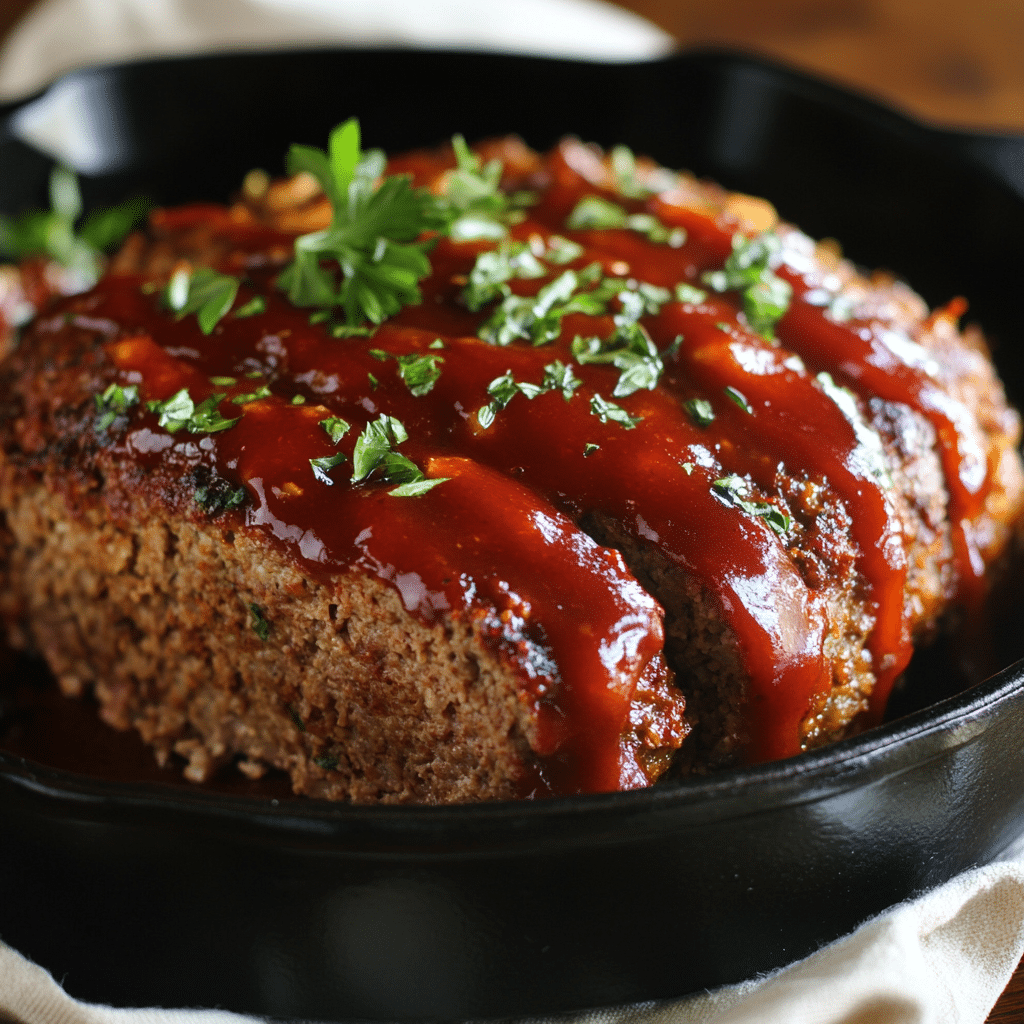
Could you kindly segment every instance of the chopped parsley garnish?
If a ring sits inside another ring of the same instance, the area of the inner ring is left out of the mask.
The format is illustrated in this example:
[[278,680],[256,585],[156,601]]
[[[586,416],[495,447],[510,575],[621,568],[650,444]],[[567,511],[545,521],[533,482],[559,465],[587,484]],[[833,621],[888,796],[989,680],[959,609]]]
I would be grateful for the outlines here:
[[439,338],[437,338],[428,345],[428,348],[435,350],[442,350],[446,348],[446,346],[443,340]]
[[162,297],[168,308],[175,312],[178,320],[191,313],[196,313],[200,328],[204,334],[209,335],[224,316],[229,312],[237,294],[240,282],[237,278],[222,274],[210,268],[198,268],[191,271],[186,268],[180,268],[172,276],[167,286],[162,293]]
[[560,390],[565,400],[569,401],[582,383],[575,375],[571,367],[565,365],[559,359],[545,366],[545,375],[540,385],[516,381],[510,371],[492,381],[486,388],[492,400],[486,405],[477,410],[477,419],[482,429],[488,429],[493,423],[498,412],[504,409],[515,396],[520,393],[531,400],[549,391]]
[[664,370],[662,358],[646,330],[639,322],[639,318],[647,312],[657,312],[663,303],[669,301],[670,292],[655,286],[640,284],[633,290],[622,291],[617,295],[623,309],[613,317],[616,327],[615,332],[607,339],[577,337],[572,344],[573,357],[582,364],[611,364],[620,370],[620,376],[613,392],[613,397],[623,397],[642,389],[654,390]]
[[595,263],[579,271],[569,269],[542,287],[536,296],[528,297],[508,294],[478,331],[479,337],[491,344],[505,347],[520,338],[530,341],[536,346],[554,341],[560,335],[562,318],[572,312],[597,315],[605,312],[611,298],[623,288],[623,281],[610,278],[603,278],[600,265]]
[[368,354],[382,362],[393,358],[397,363],[398,375],[406,385],[413,396],[422,397],[430,392],[441,375],[441,365],[444,361],[444,357],[437,355],[421,355],[414,353],[403,355],[395,355],[379,349],[371,349]]
[[615,181],[615,187],[618,194],[631,199],[643,199],[675,187],[678,183],[678,176],[673,172],[664,168],[655,168],[647,172],[649,184],[641,181],[637,173],[636,158],[631,149],[624,145],[617,145],[610,151],[610,162]]
[[296,238],[294,258],[277,280],[295,306],[341,307],[348,327],[358,327],[366,321],[378,324],[407,305],[420,303],[422,297],[417,283],[431,271],[423,243],[415,241],[423,231],[439,225],[441,219],[436,200],[426,191],[413,188],[409,176],[383,176],[386,160],[379,150],[362,152],[358,120],[350,119],[331,131],[327,152],[308,146],[292,145],[286,165],[289,173],[306,172],[314,176],[332,205],[332,222],[327,228]]
[[247,493],[244,487],[234,488],[225,480],[217,479],[210,483],[203,484],[197,487],[194,493],[195,500],[209,515],[214,515],[226,510],[241,508],[247,501]]
[[594,452],[600,450],[600,445],[593,443],[586,443],[584,446],[583,456],[586,458]]
[[544,276],[547,271],[545,267],[527,244],[519,242],[504,242],[496,248],[479,254],[470,273],[467,286],[463,289],[462,298],[470,310],[476,311],[495,298],[511,295],[507,285],[508,280],[538,278]]
[[249,607],[252,619],[251,627],[253,631],[259,638],[265,642],[269,639],[271,624],[258,604],[250,602]]
[[641,417],[633,417],[625,410],[616,404],[605,399],[600,394],[594,394],[591,398],[590,405],[591,413],[599,418],[602,423],[610,422],[618,423],[626,429],[633,429],[641,421]]
[[568,401],[572,398],[575,392],[584,383],[575,374],[571,366],[565,365],[560,360],[556,360],[544,367],[545,375],[541,385],[544,390],[561,390],[564,399]]
[[506,237],[508,226],[523,221],[522,208],[536,200],[532,193],[506,194],[499,189],[503,168],[501,160],[493,159],[482,165],[480,157],[471,151],[462,136],[457,134],[451,139],[458,166],[448,176],[441,205],[450,219],[445,232],[455,241],[482,239],[498,240]]
[[682,403],[684,408],[691,418],[698,426],[705,427],[709,425],[714,421],[715,417],[710,401],[700,398],[693,398],[687,400]]
[[218,408],[219,403],[226,398],[226,394],[213,394],[196,406],[186,387],[165,400],[155,400],[147,402],[146,409],[159,415],[159,425],[172,434],[184,429],[191,433],[213,433],[227,429],[237,423],[239,418],[227,419],[220,415]]
[[576,337],[572,344],[573,357],[580,363],[611,364],[621,371],[613,393],[613,397],[624,397],[642,389],[654,389],[664,368],[655,345],[642,325],[634,321],[623,321],[609,339]]
[[72,170],[56,165],[51,172],[49,186],[51,210],[27,213],[17,218],[0,217],[0,252],[4,257],[18,260],[31,256],[43,256],[56,261],[79,275],[83,287],[88,287],[98,279],[102,265],[102,255],[119,243],[138,222],[144,218],[153,205],[148,199],[138,197],[130,199],[116,206],[95,211],[87,216],[76,229],[76,224],[82,216],[83,205],[77,178]]
[[585,230],[625,228],[643,235],[651,242],[670,245],[673,249],[681,247],[686,241],[686,232],[682,227],[670,228],[649,213],[629,213],[624,207],[596,195],[589,195],[581,198],[566,220],[566,227],[575,230]]
[[781,243],[776,235],[766,232],[753,238],[737,233],[732,238],[732,251],[721,270],[703,274],[703,281],[716,292],[735,290],[741,293],[744,313],[751,329],[769,340],[774,340],[774,326],[788,308],[792,295],[792,286],[772,271],[769,263],[781,251]]
[[723,390],[725,395],[736,405],[741,409],[748,414],[752,414],[753,411],[746,398],[740,391],[730,386],[726,386]]
[[139,401],[138,388],[133,385],[119,385],[112,382],[101,394],[93,396],[97,415],[93,423],[94,430],[99,433],[111,426],[118,416],[126,412]]
[[310,459],[309,461],[315,477],[319,481],[328,485],[333,485],[333,481],[329,475],[330,471],[348,459],[346,453],[337,453],[331,456]]
[[319,424],[329,436],[333,444],[337,444],[348,432],[351,428],[350,424],[342,418],[338,417],[330,417],[320,421]]
[[424,494],[450,478],[423,478],[423,479],[411,481],[391,489],[388,493],[392,496],[403,497],[416,497]]
[[436,478],[428,480],[420,469],[410,460],[393,449],[408,439],[408,434],[403,424],[396,418],[382,413],[377,420],[369,422],[357,439],[353,455],[353,471],[351,482],[355,484],[364,482],[376,472],[384,482],[399,484],[389,492],[397,497],[412,497],[421,495],[449,478]]
[[707,298],[707,292],[685,282],[681,282],[676,284],[674,291],[675,300],[683,303],[698,304],[704,302]]
[[209,378],[210,382],[216,386],[225,387],[229,387],[234,386],[237,382],[237,378],[230,376],[215,376]]
[[267,398],[271,396],[270,388],[265,385],[261,385],[256,391],[240,395],[233,396],[230,401],[234,404],[245,404]]
[[791,519],[789,515],[771,503],[750,501],[745,498],[750,489],[750,484],[743,478],[736,475],[715,480],[712,485],[713,492],[727,503],[765,521],[777,534],[782,535],[790,529]]
[[257,295],[234,311],[235,318],[246,318],[261,314],[266,311],[267,307],[266,299],[262,295]]
[[296,406],[299,405],[304,405],[306,401],[306,397],[301,394],[295,394],[291,400],[291,404]]
[[328,771],[335,770],[339,764],[339,760],[337,756],[326,754],[313,757],[313,763],[322,769]]

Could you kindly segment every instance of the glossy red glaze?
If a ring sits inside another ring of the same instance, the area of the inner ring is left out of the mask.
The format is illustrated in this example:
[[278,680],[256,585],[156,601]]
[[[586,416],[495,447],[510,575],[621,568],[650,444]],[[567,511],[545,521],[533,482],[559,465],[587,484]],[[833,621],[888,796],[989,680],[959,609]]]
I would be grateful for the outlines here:
[[[749,681],[747,759],[783,758],[800,751],[800,723],[832,680],[823,652],[825,612],[768,522],[722,500],[711,485],[732,473],[748,478],[770,499],[779,466],[828,482],[847,507],[876,622],[869,646],[878,680],[878,707],[911,656],[903,600],[907,566],[891,501],[871,459],[876,437],[856,404],[817,379],[822,371],[853,392],[907,404],[927,416],[938,430],[955,523],[979,515],[988,474],[968,417],[935,386],[924,367],[905,360],[886,340],[887,324],[836,321],[799,297],[805,284],[788,270],[797,293],[772,342],[748,330],[734,294],[668,304],[643,321],[666,361],[660,386],[616,400],[642,422],[634,429],[600,421],[589,409],[593,393],[611,398],[619,370],[571,363],[575,334],[609,335],[611,317],[567,316],[553,345],[493,347],[475,335],[491,308],[472,314],[457,299],[481,244],[438,242],[420,306],[408,307],[368,338],[334,339],[274,289],[272,270],[254,270],[236,304],[258,291],[267,296],[267,311],[251,318],[225,318],[207,338],[192,315],[175,321],[134,278],[108,278],[88,297],[70,301],[80,320],[121,325],[107,347],[125,382],[140,383],[143,400],[162,399],[187,386],[195,401],[223,392],[222,414],[242,417],[233,428],[211,435],[167,434],[141,409],[120,444],[158,480],[184,477],[202,463],[250,493],[245,524],[270,536],[308,572],[326,580],[351,570],[372,572],[397,588],[407,609],[428,621],[443,611],[476,616],[524,679],[523,698],[536,711],[540,791],[571,792],[643,786],[648,780],[623,732],[633,688],[663,643],[659,609],[627,572],[619,556],[597,545],[576,525],[586,516],[608,516],[642,544],[651,544],[714,596],[737,642]],[[723,265],[736,224],[673,203],[671,194],[633,205],[687,231],[686,243],[674,249],[628,230],[567,232],[563,219],[582,194],[599,190],[557,158],[551,185],[514,236],[564,234],[587,249],[574,268],[600,261],[606,273],[671,287]],[[443,483],[418,498],[395,497],[381,483],[350,483],[352,449],[362,428],[383,413],[401,420],[410,437],[398,450]],[[510,370],[517,381],[539,383],[555,358],[571,365],[583,384],[569,401],[558,391],[513,398],[486,430],[476,420],[491,381]],[[280,244],[280,235],[239,225],[204,206],[161,215],[170,230],[209,224],[247,255],[232,261],[254,266],[253,254]],[[442,375],[428,395],[415,397],[398,376],[396,362],[370,352],[438,354]],[[698,427],[681,404],[698,395],[710,399],[716,419]],[[342,452],[350,457],[323,481],[314,475],[309,460]],[[352,429],[335,447],[319,424],[330,415],[347,419]],[[267,383],[272,396],[238,406],[230,400]],[[723,396],[726,386],[742,392],[747,411]],[[516,292],[535,293],[544,281],[513,282]],[[210,383],[218,375],[238,378],[232,387]]]

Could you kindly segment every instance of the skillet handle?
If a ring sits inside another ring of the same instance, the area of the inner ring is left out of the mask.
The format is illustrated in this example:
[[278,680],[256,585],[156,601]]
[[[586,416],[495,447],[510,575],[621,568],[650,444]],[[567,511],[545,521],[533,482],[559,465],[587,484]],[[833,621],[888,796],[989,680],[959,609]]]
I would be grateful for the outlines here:
[[936,135],[941,143],[971,163],[987,172],[1020,197],[1024,199],[1024,136],[989,134],[941,130],[937,130]]

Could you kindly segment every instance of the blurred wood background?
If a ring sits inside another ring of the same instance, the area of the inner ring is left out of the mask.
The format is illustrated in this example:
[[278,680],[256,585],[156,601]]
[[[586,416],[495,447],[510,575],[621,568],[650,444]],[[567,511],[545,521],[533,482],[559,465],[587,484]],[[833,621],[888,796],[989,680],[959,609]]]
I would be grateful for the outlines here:
[[805,0],[716,0],[700,3],[693,0],[620,0],[620,4],[653,21],[685,45],[722,44],[768,55],[883,99],[932,122],[1024,132],[1024,3],[1019,0]]
[[[1011,132],[1024,132],[1024,0],[875,0],[619,0],[619,5],[644,16],[672,35],[683,46],[715,45],[732,47],[768,56],[871,95],[920,118],[948,125]],[[990,1024],[1024,1024],[1024,968],[1020,968],[989,1018]],[[0,0],[0,37],[1,41],[36,0]]]

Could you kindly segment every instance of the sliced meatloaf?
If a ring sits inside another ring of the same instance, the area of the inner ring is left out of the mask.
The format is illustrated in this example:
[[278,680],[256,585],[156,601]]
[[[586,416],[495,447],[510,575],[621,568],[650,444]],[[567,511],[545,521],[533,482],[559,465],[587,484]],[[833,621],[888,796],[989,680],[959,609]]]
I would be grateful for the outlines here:
[[[48,302],[0,370],[0,506],[4,513],[2,610],[12,641],[44,655],[67,694],[93,690],[108,723],[137,730],[163,760],[178,754],[195,782],[230,760],[253,777],[274,766],[289,771],[297,793],[362,801],[456,801],[633,788],[663,776],[794,755],[879,720],[894,681],[951,608],[980,598],[990,566],[1005,554],[1022,504],[1019,430],[976,328],[959,329],[960,301],[933,313],[900,281],[861,275],[834,251],[780,222],[769,204],[571,140],[543,158],[511,139],[482,145],[475,156],[457,146],[393,159],[383,180],[366,160],[340,185],[297,157],[306,173],[275,183],[251,174],[233,206],[156,211],[147,232],[130,237],[95,289]],[[384,197],[428,217],[413,236],[389,235],[358,251],[348,217]]]

